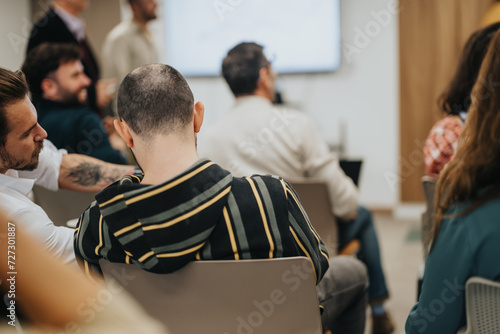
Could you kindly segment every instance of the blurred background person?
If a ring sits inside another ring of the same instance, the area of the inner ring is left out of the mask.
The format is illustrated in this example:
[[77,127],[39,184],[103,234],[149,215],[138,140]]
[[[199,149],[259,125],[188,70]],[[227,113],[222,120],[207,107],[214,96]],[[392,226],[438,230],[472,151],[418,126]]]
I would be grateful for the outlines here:
[[34,24],[31,30],[27,47],[26,54],[37,46],[45,42],[62,43],[71,43],[77,45],[82,55],[82,61],[85,73],[91,80],[88,91],[88,102],[102,118],[105,109],[110,103],[114,93],[116,85],[115,80],[99,80],[100,76],[99,66],[97,61],[86,37],[84,20],[79,15],[89,6],[89,0],[54,0],[45,15]]
[[155,44],[151,33],[148,27],[148,23],[157,17],[156,11],[157,3],[155,0],[127,0],[132,12],[132,18],[123,21],[112,29],[108,34],[103,45],[103,55],[102,59],[103,77],[116,79],[119,84],[125,76],[134,69],[143,65],[159,62],[158,50]]
[[79,49],[75,45],[69,44],[44,43],[30,51],[21,69],[25,74],[31,91],[33,103],[37,110],[40,124],[48,132],[48,138],[59,148],[65,149],[72,153],[78,153],[94,157],[107,162],[122,164],[126,163],[125,155],[120,152],[126,152],[126,146],[116,133],[111,132],[112,144],[101,120],[93,109],[83,103],[91,81],[84,72]]
[[358,239],[362,243],[357,257],[367,266],[370,285],[368,291],[372,314],[373,334],[391,333],[394,329],[394,325],[383,305],[389,294],[381,262],[379,245],[371,213],[364,207],[358,205],[358,191],[352,180],[340,168],[338,159],[318,133],[316,125],[306,114],[297,111],[276,107],[272,103],[276,95],[277,74],[263,52],[263,46],[252,42],[245,42],[237,45],[228,52],[222,63],[222,75],[236,98],[233,108],[201,137],[199,148],[200,157],[209,158],[237,176],[251,175],[256,173],[278,175],[286,179],[309,178],[324,180],[327,184],[332,204],[333,213],[338,217],[339,249],[343,248],[354,239]]
[[[500,28],[500,23],[496,23],[478,30],[470,36],[463,49],[454,75],[448,87],[446,92],[442,94],[439,100],[439,105],[441,110],[448,115],[436,123],[431,130],[425,143],[424,150],[425,174],[432,177],[437,178],[444,167],[454,156],[457,148],[459,135],[462,131],[469,107],[471,103],[471,93],[473,86],[476,81],[484,57],[487,51],[491,40],[495,34]],[[485,82],[490,79],[485,77],[481,79]]]
[[[457,333],[458,329],[466,324],[465,293],[465,286],[468,279],[473,275],[500,282],[500,267],[497,262],[500,252],[500,226],[499,222],[500,210],[500,178],[498,174],[500,167],[500,85],[500,31],[496,31],[472,91],[472,100],[463,132],[460,137],[457,153],[442,172],[437,182],[434,238],[428,258],[419,302],[412,308],[406,323],[406,333]],[[446,305],[436,312],[436,300]],[[488,82],[483,81],[488,77]]]

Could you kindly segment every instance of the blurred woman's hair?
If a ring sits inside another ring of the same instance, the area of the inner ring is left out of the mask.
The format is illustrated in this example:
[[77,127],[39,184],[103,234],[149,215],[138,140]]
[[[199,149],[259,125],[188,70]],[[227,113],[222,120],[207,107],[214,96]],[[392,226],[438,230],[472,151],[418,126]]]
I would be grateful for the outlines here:
[[458,215],[465,215],[491,199],[500,197],[500,47],[500,31],[496,31],[479,72],[478,78],[472,90],[472,101],[465,124],[464,129],[460,137],[457,152],[455,156],[441,173],[436,186],[434,237],[433,246],[436,242],[439,232],[442,219],[447,217],[443,214],[454,205],[461,204],[469,200],[475,200],[463,211]]
[[438,104],[443,111],[450,115],[459,115],[460,112],[467,112],[470,106],[471,100],[471,91],[477,79],[481,64],[484,58],[491,40],[495,34],[500,28],[500,23],[495,23],[476,31],[469,37],[463,49],[454,75],[446,91],[438,98]]

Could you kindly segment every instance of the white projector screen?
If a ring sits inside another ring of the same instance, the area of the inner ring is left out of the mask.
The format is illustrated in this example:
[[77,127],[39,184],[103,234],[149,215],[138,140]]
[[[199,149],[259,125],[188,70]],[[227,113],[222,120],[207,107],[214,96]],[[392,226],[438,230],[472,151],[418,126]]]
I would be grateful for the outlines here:
[[265,46],[264,51],[268,58],[273,61],[273,68],[279,73],[290,73],[334,71],[340,66],[341,54],[340,25],[340,11],[339,0],[169,0],[164,0],[165,44],[166,63],[178,69],[184,76],[220,76],[222,61],[229,49],[243,41],[252,41]]

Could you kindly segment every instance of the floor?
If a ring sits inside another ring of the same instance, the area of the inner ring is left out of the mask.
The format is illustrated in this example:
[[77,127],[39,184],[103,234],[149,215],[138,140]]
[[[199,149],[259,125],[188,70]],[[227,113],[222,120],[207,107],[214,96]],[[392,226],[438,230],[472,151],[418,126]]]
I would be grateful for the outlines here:
[[[417,279],[418,269],[422,262],[422,249],[420,229],[420,221],[416,219],[395,220],[392,215],[382,214],[375,214],[374,217],[382,255],[382,260],[391,297],[385,304],[386,308],[390,313],[396,325],[395,334],[405,333],[404,327],[409,311],[416,301]],[[367,324],[365,334],[371,334],[370,318],[367,316]]]

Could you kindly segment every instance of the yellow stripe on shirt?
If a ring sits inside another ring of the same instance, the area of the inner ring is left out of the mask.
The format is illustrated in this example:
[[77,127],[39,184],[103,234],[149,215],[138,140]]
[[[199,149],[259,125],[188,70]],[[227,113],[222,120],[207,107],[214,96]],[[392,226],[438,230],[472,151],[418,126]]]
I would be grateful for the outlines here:
[[117,237],[122,234],[123,234],[137,227],[141,226],[141,224],[142,223],[138,222],[137,223],[130,225],[114,233],[114,236]]
[[246,179],[249,183],[251,187],[260,210],[261,216],[266,234],[267,236],[270,247],[269,254],[269,258],[273,258],[274,247],[274,243],[270,232],[266,216],[264,210],[262,202],[252,179],[248,177]]
[[125,201],[125,204],[128,205],[135,203],[153,196],[163,192],[191,178],[202,171],[214,164],[213,162],[208,162],[197,169],[176,180],[161,187],[141,195],[137,196]]
[[99,232],[99,243],[96,247],[95,250],[95,254],[98,255],[99,255],[99,250],[102,246],[103,245],[102,232],[102,225],[103,217],[104,216],[100,215],[99,222],[99,228],[98,226]]
[[157,257],[160,258],[166,258],[182,256],[193,252],[203,247],[205,243],[205,242],[202,243],[189,249],[187,249],[183,251],[172,253],[168,253],[158,254]]
[[227,207],[223,207],[223,214],[226,224],[228,231],[232,248],[234,255],[235,260],[239,260],[239,255],[233,230],[231,224],[231,223],[227,209]]
[[155,252],[151,251],[145,254],[137,260],[140,262],[142,262],[153,255],[155,254],[153,253]]
[[228,187],[222,192],[217,196],[213,198],[209,201],[193,210],[185,214],[170,221],[160,224],[150,225],[143,227],[143,230],[146,231],[165,228],[174,225],[179,222],[184,220],[196,214],[201,211],[210,206],[231,191],[231,187]]
[[101,208],[120,199],[122,199],[124,196],[124,194],[119,194],[121,195],[118,195],[111,199],[103,203],[99,204],[100,209]]
[[318,233],[315,231],[310,222],[308,218],[306,219],[307,216],[302,206],[298,200],[293,193],[293,192],[288,189],[287,188],[287,192],[291,194],[295,202],[300,209],[304,218],[306,221],[310,230],[317,240],[318,248],[323,256],[328,260],[329,260],[329,256],[321,250],[321,246],[320,248],[321,242]]
[[[289,229],[291,232],[295,240],[299,246],[306,255],[311,261],[311,263],[314,263],[310,255],[302,244],[292,228],[293,227],[289,227]],[[317,276],[316,271],[313,264],[313,270],[315,277],[316,282],[317,280]]]

